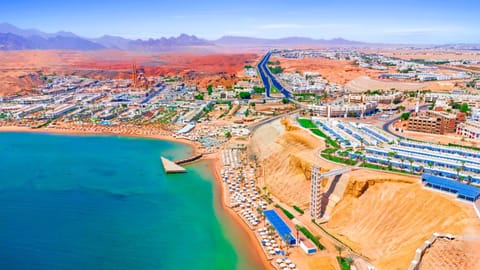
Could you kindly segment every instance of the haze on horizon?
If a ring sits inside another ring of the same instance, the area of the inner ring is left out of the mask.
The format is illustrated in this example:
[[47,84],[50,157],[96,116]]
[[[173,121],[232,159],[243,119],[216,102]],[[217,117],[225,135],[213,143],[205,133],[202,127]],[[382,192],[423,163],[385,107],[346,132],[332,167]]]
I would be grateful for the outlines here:
[[471,0],[445,1],[380,1],[376,0],[364,1],[347,0],[343,1],[303,0],[274,1],[270,0],[260,1],[247,0],[239,1],[195,1],[191,0],[159,1],[138,0],[134,1],[97,0],[69,1],[52,0],[47,2],[28,0],[2,2],[0,21],[10,23],[22,28],[35,28],[46,32],[69,31],[84,37],[92,38],[107,35],[146,39],[167,36],[177,36],[182,33],[191,34],[208,39],[215,39],[227,35],[263,38],[278,38],[296,36],[330,39],[339,37],[351,40],[370,42],[416,44],[473,43],[480,43],[480,20],[478,16],[480,2]]

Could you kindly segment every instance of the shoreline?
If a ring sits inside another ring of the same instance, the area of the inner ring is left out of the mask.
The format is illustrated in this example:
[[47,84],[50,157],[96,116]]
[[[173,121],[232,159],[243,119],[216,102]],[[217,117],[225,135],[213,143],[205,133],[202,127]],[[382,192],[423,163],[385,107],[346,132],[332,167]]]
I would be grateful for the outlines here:
[[[247,238],[235,239],[239,245],[243,245],[240,242],[248,243],[248,247],[245,245],[248,257],[256,259],[258,263],[262,265],[264,269],[272,269],[271,263],[267,259],[254,233],[233,210],[227,207],[224,200],[224,192],[220,175],[219,176],[220,162],[217,152],[207,154],[202,160],[205,160],[213,177],[214,193],[214,208],[218,208],[239,228],[235,228]],[[12,132],[31,133],[37,133],[82,136],[80,135],[91,136],[97,135],[116,136],[135,138],[143,138],[161,140],[179,143],[189,146],[192,150],[192,154],[198,154],[200,143],[181,138],[177,138],[170,135],[156,135],[140,134],[122,133],[103,131],[86,131],[70,129],[56,128],[43,128],[35,129],[26,127],[12,126],[0,126],[0,133]],[[254,244],[254,248],[247,248]]]
[[0,126],[0,132],[11,132],[34,133],[54,134],[65,135],[75,135],[79,136],[83,135],[87,136],[92,135],[121,136],[122,137],[138,138],[155,139],[184,144],[188,146],[192,149],[193,154],[197,154],[199,151],[199,144],[200,143],[181,138],[177,138],[170,135],[156,135],[140,134],[122,133],[103,131],[86,131],[70,129],[56,128],[41,128],[35,129],[26,127],[12,126]]
[[254,231],[251,230],[246,223],[242,220],[238,214],[228,207],[226,205],[224,198],[224,190],[222,180],[219,173],[221,168],[220,159],[217,151],[216,153],[210,154],[205,158],[214,177],[214,187],[216,191],[215,200],[219,201],[221,210],[238,226],[242,233],[246,235],[247,241],[250,247],[255,246],[249,249],[250,256],[257,258],[262,265],[264,269],[273,269],[270,261],[266,257],[255,235]]

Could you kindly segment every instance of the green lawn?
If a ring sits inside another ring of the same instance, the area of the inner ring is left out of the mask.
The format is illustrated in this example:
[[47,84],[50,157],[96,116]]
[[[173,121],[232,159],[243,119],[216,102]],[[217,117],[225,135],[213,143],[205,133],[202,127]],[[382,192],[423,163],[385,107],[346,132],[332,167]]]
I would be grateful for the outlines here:
[[339,148],[340,147],[338,143],[334,140],[332,139],[320,130],[318,129],[311,129],[311,132],[318,136],[319,136],[325,139],[325,141],[333,147],[335,148]]
[[350,270],[350,264],[346,261],[344,257],[337,256],[337,260],[342,270]]
[[275,86],[271,85],[270,92],[271,93],[280,93],[280,92]]
[[282,211],[290,220],[294,218],[294,215],[290,212],[279,205],[277,204],[276,203],[275,207],[281,209]]
[[322,250],[325,248],[319,241],[317,237],[316,237],[306,228],[305,227],[296,225],[297,230],[298,230],[301,232],[308,238],[321,250]]
[[297,120],[300,125],[304,128],[317,128],[317,125],[313,123],[314,122],[309,119],[304,119],[298,118]]
[[304,210],[303,210],[299,207],[295,205],[293,205],[293,207],[298,213],[303,214],[304,214]]

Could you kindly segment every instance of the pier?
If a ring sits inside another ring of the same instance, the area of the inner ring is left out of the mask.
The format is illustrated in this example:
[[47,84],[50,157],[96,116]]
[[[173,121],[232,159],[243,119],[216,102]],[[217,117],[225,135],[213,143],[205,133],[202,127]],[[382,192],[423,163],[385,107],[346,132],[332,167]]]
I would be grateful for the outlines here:
[[203,154],[198,154],[184,159],[179,160],[176,160],[174,163],[178,165],[179,165],[195,161],[203,157]]
[[174,162],[167,159],[163,157],[160,158],[165,171],[167,174],[172,173],[185,173],[186,171],[186,169],[178,165]]

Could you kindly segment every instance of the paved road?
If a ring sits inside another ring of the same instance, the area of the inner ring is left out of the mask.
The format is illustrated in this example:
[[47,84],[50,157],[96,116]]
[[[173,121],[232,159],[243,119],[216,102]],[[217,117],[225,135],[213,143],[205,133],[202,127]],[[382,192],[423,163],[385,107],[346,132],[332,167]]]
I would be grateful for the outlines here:
[[[383,130],[392,135],[396,137],[404,138],[406,137],[400,136],[398,134],[394,133],[389,130],[389,126],[393,123],[398,121],[400,119],[401,113],[400,113],[396,115],[396,117],[382,125]],[[431,105],[427,104],[419,107],[419,111],[420,111],[424,110],[430,106]]]
[[300,109],[298,109],[296,110],[278,115],[273,117],[268,118],[264,120],[262,120],[256,123],[249,125],[248,128],[251,132],[253,132],[257,129],[263,125],[268,123],[273,122],[273,121],[286,116],[298,113],[302,110]]
[[267,52],[266,54],[261,60],[257,66],[257,69],[259,73],[266,90],[266,96],[270,98],[270,93],[271,85],[272,85],[276,88],[287,98],[291,98],[291,92],[285,88],[283,86],[278,80],[271,72],[268,68],[267,65],[269,59],[271,55],[271,52]]

